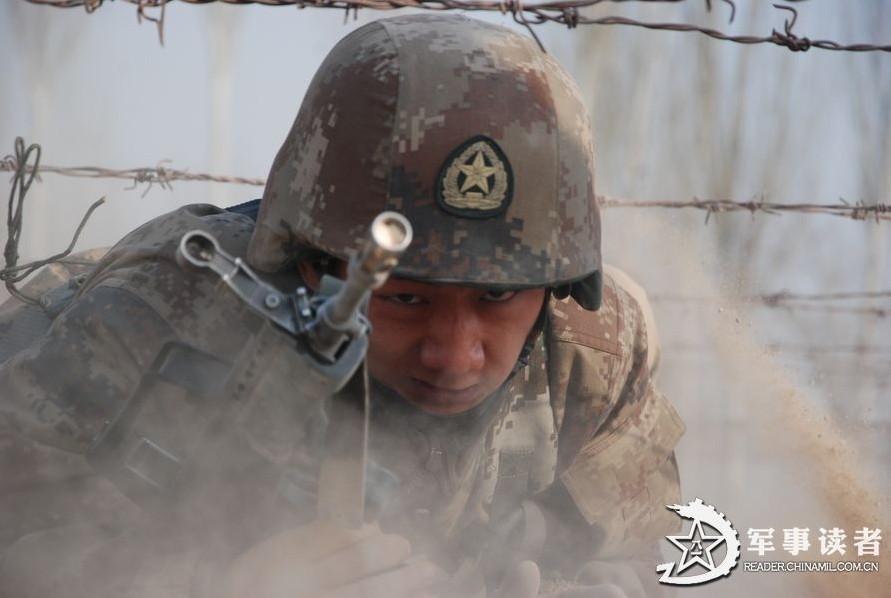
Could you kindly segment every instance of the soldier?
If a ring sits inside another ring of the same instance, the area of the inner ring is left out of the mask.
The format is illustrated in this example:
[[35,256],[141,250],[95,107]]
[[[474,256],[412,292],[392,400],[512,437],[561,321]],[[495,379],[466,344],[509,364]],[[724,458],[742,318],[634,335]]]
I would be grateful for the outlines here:
[[[417,15],[380,20],[352,32],[333,49],[315,75],[294,124],[272,166],[262,201],[227,211],[205,205],[187,206],[132,231],[97,264],[45,337],[1,368],[4,546],[0,580],[5,595],[104,595],[242,596],[501,595],[639,596],[659,593],[654,567],[660,560],[656,543],[676,525],[664,505],[680,501],[674,447],[684,430],[677,414],[651,383],[644,320],[636,300],[603,272],[589,123],[575,85],[565,70],[524,35],[464,17]],[[179,240],[187,230],[205,229],[280,288],[319,287],[322,274],[342,275],[370,220],[382,210],[399,211],[414,225],[415,238],[389,282],[373,294],[367,315],[373,327],[367,359],[372,393],[369,456],[398,481],[378,510],[378,522],[356,531],[312,520],[314,512],[280,502],[281,471],[317,474],[312,435],[324,419],[316,403],[299,399],[304,381],[295,375],[293,339],[266,325],[216,278],[185,272],[174,260]],[[135,465],[156,472],[176,461],[163,447],[165,439],[209,425],[194,397],[152,369],[187,369],[226,398],[219,411],[237,439],[203,487],[171,503],[136,504],[82,459],[134,405],[148,396],[158,420],[137,430],[153,453]]]

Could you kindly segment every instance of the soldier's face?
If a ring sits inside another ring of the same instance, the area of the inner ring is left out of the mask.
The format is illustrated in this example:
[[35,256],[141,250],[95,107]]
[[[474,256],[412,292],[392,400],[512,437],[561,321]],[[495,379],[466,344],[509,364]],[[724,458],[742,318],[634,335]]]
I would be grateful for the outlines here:
[[373,294],[369,308],[369,318],[373,327],[367,361],[370,373],[378,381],[427,411],[438,414],[457,414],[473,408],[501,386],[512,369],[541,309],[545,293],[544,289],[518,291],[489,291],[451,285],[437,285],[393,278]]

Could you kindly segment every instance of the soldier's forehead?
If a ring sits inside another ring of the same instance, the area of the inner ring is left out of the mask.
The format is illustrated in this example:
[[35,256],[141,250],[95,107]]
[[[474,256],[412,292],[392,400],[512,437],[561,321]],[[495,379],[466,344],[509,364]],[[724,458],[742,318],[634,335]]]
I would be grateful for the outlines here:
[[454,281],[426,280],[401,276],[394,274],[388,279],[388,283],[398,283],[403,286],[429,287],[442,288],[459,288],[484,292],[489,291],[533,291],[547,288],[542,286],[526,287],[519,287],[515,285],[500,285],[496,283],[490,284],[481,283],[477,284],[469,284],[465,281]]

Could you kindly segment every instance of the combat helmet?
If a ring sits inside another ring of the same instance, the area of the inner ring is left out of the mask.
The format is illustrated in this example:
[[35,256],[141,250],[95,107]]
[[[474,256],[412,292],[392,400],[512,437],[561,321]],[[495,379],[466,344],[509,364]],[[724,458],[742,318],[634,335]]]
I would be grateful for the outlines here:
[[311,83],[289,135],[277,155],[268,178],[248,256],[251,265],[268,272],[286,267],[306,246],[345,260],[356,251],[370,222],[381,210],[401,211],[414,225],[415,238],[395,273],[409,279],[500,289],[551,287],[559,298],[571,294],[585,309],[599,308],[601,291],[600,217],[593,186],[594,155],[589,122],[577,87],[565,70],[526,35],[481,21],[452,15],[409,15],[375,21],[349,34],[329,53]]

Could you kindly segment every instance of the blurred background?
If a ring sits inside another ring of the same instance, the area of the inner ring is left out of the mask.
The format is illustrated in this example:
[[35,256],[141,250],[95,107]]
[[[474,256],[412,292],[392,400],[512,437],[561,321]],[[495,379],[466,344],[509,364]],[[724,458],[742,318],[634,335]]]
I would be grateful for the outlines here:
[[[608,208],[603,214],[604,256],[647,288],[663,342],[658,381],[689,427],[678,451],[685,502],[698,496],[727,515],[741,535],[744,561],[760,559],[748,550],[747,528],[774,528],[776,552],[760,560],[791,560],[782,550],[782,528],[810,527],[813,546],[807,560],[819,560],[817,528],[843,527],[849,535],[847,560],[858,560],[851,542],[855,529],[882,527],[883,572],[858,574],[748,573],[739,568],[728,579],[678,593],[775,596],[868,595],[891,570],[885,555],[891,547],[891,329],[891,235],[889,224],[816,214],[711,214],[696,209]],[[785,203],[889,202],[891,198],[891,53],[795,52],[772,45],[746,46],[713,40],[699,34],[598,26],[573,29],[549,23],[534,28],[544,44],[576,77],[591,110],[596,144],[598,194],[639,200],[754,199]],[[0,156],[11,153],[16,135],[43,146],[43,164],[124,169],[164,164],[170,168],[262,179],[291,124],[309,80],[328,50],[347,32],[387,13],[368,10],[345,19],[342,11],[283,7],[170,4],[166,7],[163,48],[153,23],[138,24],[134,5],[108,2],[93,14],[16,2],[0,2],[0,50],[7,68],[0,91]],[[85,209],[103,194],[109,199],[88,224],[77,249],[109,245],[143,221],[187,203],[207,202],[228,206],[260,196],[261,187],[174,181],[171,189],[111,179],[77,179],[48,174],[29,191],[19,261],[43,258],[64,249]],[[737,34],[770,35],[789,15],[765,2],[739,2],[733,24],[726,3],[674,3],[630,2],[599,4],[590,14],[698,24]],[[798,2],[797,35],[843,42],[891,43],[891,4],[882,0]],[[508,16],[473,13],[478,17],[517,28]]]

